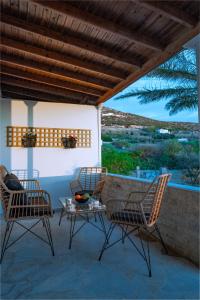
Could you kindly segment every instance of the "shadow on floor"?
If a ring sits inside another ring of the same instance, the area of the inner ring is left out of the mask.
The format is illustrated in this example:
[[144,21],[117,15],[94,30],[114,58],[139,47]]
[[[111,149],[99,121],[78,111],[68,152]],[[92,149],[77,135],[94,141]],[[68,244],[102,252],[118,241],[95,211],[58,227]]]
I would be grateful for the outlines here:
[[[123,246],[121,243],[106,251],[101,262],[97,260],[104,238],[103,234],[87,224],[74,239],[72,249],[68,251],[69,223],[65,217],[60,227],[58,226],[59,216],[57,212],[51,222],[53,236],[56,256],[52,257],[49,247],[30,234],[26,236],[7,251],[5,255],[1,270],[1,299],[198,299],[199,294],[198,283],[198,269],[184,259],[161,254],[161,246],[156,242],[151,242],[152,269],[153,277],[149,279],[145,263],[132,247],[128,241]],[[40,224],[34,231],[41,234],[43,229]],[[17,237],[21,230],[17,227],[13,234]],[[116,235],[121,233],[116,231]]]

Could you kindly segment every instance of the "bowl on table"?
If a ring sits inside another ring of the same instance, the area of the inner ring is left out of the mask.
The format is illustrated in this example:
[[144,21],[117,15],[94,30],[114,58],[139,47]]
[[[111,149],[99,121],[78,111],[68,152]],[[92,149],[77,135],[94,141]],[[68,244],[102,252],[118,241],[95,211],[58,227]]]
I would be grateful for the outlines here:
[[75,199],[78,204],[82,204],[87,202],[90,198],[90,194],[86,192],[76,192],[75,195]]

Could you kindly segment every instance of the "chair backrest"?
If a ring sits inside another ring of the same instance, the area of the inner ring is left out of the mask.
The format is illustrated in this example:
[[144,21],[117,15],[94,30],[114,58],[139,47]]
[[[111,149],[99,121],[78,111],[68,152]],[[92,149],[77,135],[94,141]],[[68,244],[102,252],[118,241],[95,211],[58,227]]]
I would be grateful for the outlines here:
[[150,186],[146,194],[142,203],[142,207],[146,216],[148,216],[147,221],[147,225],[152,226],[156,221],[159,215],[162,201],[163,199],[164,193],[165,193],[168,181],[170,180],[171,174],[164,174],[157,177],[156,178]]
[[93,191],[95,188],[98,182],[104,179],[104,178],[107,174],[107,169],[104,167],[82,167],[81,169],[80,167],[80,172],[78,178],[78,179],[80,182],[83,189],[84,190],[89,190]]
[[11,170],[11,173],[15,174],[20,180],[27,179],[34,179],[38,180],[39,178],[39,170],[33,169],[31,171],[32,174],[30,175],[27,169],[13,169],[15,170]]
[[2,205],[3,211],[5,216],[6,214],[6,213],[9,201],[10,196],[10,192],[4,183],[4,179],[7,174],[9,173],[5,166],[4,165],[0,165],[0,199],[2,203]]

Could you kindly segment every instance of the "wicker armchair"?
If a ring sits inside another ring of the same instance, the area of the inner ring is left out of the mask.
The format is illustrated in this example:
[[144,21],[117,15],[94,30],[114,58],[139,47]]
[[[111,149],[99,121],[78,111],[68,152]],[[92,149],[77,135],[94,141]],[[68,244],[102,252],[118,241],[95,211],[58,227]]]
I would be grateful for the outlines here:
[[[138,191],[133,192],[129,194],[128,200],[120,200],[112,199],[107,201],[107,214],[108,218],[111,222],[108,232],[99,257],[100,261],[104,252],[104,251],[120,241],[124,243],[126,238],[130,241],[137,251],[142,257],[146,263],[149,273],[149,277],[151,277],[151,265],[149,243],[147,238],[147,245],[146,249],[145,249],[143,240],[142,242],[141,232],[146,231],[152,235],[156,232],[160,241],[162,244],[167,254],[167,249],[165,245],[158,227],[156,223],[158,218],[165,190],[166,190],[167,184],[171,176],[170,174],[165,174],[157,177],[150,186],[146,192]],[[121,238],[114,242],[109,243],[111,236],[116,225],[121,226],[122,233]],[[132,239],[130,235],[137,230],[141,245],[141,250]]]
[[[2,205],[4,216],[6,223],[6,228],[3,240],[0,263],[2,262],[5,251],[28,232],[32,233],[32,234],[40,239],[46,243],[51,247],[52,254],[54,255],[54,251],[50,225],[49,218],[53,216],[51,205],[50,195],[45,191],[40,188],[40,183],[36,180],[17,180],[21,186],[21,190],[14,190],[9,189],[5,183],[5,179],[8,172],[6,168],[1,165],[0,168],[0,197]],[[24,229],[26,229],[24,233],[14,241],[9,243],[10,237],[15,223]],[[40,222],[42,223],[47,235],[47,240],[32,231],[32,228]],[[34,218],[36,221],[30,228],[26,227],[23,223],[24,220],[29,220]],[[11,181],[17,179],[8,179]]]
[[[72,196],[79,192],[83,192],[88,193],[92,196],[101,201],[101,193],[104,185],[105,179],[106,174],[107,176],[107,169],[104,167],[81,167],[77,179],[70,182],[70,188]],[[62,208],[59,221],[59,226],[60,226],[64,212],[64,209]]]
[[85,191],[90,193],[92,194],[96,187],[98,182],[104,180],[106,175],[107,175],[107,169],[104,167],[83,167],[81,168],[77,179],[71,182],[70,183],[70,187],[72,195],[73,195],[77,192],[81,191]]

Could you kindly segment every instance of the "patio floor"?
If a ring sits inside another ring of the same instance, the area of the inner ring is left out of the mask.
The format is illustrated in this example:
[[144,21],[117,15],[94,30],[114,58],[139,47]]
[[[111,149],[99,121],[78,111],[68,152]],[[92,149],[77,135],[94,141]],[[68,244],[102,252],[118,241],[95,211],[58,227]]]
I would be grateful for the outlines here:
[[[152,266],[153,278],[148,278],[146,266],[141,258],[135,251],[128,241],[123,245],[121,243],[106,251],[101,262],[97,260],[104,238],[102,234],[89,225],[85,226],[73,240],[72,250],[68,250],[69,221],[63,220],[60,228],[58,225],[58,215],[57,212],[51,221],[54,244],[56,254],[53,258],[50,252],[50,248],[38,239],[33,236],[28,234],[6,252],[1,268],[1,299],[117,299],[199,299],[199,294],[198,269],[193,265],[184,259],[178,257],[165,255],[160,251],[161,247],[157,242],[151,242],[151,248]],[[17,236],[21,230],[15,225],[16,229],[12,234]],[[35,232],[39,233],[42,227],[41,225],[37,225]]]

